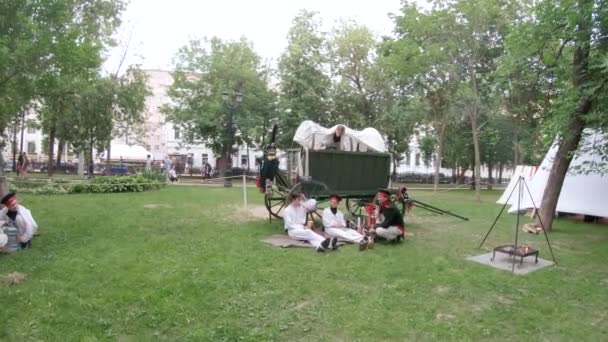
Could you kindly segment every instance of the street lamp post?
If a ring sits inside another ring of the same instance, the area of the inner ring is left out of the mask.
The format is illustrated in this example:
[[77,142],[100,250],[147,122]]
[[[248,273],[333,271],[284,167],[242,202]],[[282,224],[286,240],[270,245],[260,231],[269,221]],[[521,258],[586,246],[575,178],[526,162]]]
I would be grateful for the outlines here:
[[230,178],[232,175],[232,148],[235,131],[234,122],[234,115],[238,109],[243,99],[243,94],[239,92],[234,93],[224,92],[221,94],[226,108],[227,106],[227,114],[228,114],[226,130],[227,136],[226,142],[224,148],[224,166],[225,170],[224,187],[232,187],[232,183]]

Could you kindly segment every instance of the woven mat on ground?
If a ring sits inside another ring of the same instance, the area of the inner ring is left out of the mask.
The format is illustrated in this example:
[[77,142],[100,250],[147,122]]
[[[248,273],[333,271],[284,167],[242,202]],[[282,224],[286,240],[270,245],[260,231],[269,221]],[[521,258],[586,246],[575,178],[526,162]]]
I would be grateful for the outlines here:
[[[307,242],[292,239],[287,235],[275,234],[261,241],[277,247],[287,248],[290,247],[305,247],[312,248],[313,246]],[[339,241],[337,245],[343,245],[347,243],[344,241]]]

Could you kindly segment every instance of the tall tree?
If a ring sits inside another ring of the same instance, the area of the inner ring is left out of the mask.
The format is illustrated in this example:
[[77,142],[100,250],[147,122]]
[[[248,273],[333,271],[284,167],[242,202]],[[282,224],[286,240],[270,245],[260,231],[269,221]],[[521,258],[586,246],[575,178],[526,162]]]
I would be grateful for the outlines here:
[[330,62],[334,84],[334,105],[332,118],[335,122],[340,121],[348,124],[353,127],[366,127],[375,126],[379,118],[391,108],[393,100],[391,82],[387,76],[383,64],[378,61],[377,55],[378,43],[370,30],[366,27],[353,22],[342,22],[333,32],[328,44]]
[[511,22],[515,19],[519,9],[520,3],[516,2],[507,2],[500,0],[463,0],[448,5],[449,10],[455,18],[456,24],[455,30],[460,52],[457,62],[467,87],[461,88],[460,98],[464,105],[463,109],[468,116],[470,122],[474,149],[475,165],[475,182],[476,198],[480,201],[481,173],[481,150],[479,142],[479,122],[485,108],[490,108],[484,101],[490,96],[494,74],[498,66],[498,62],[504,51],[504,40],[509,31]]
[[111,139],[113,127],[113,112],[114,100],[116,95],[113,80],[107,77],[88,80],[83,85],[77,97],[76,106],[76,117],[75,126],[71,136],[77,149],[86,149],[88,164],[89,177],[94,177],[94,169],[95,151],[103,149]]
[[327,73],[328,63],[325,48],[326,37],[320,30],[320,23],[315,12],[302,10],[294,19],[288,34],[288,46],[281,56],[278,67],[278,74],[280,82],[279,102],[280,120],[279,126],[280,130],[279,142],[282,146],[287,147],[292,145],[292,139],[296,129],[303,120],[309,119],[324,124],[331,124],[329,112],[330,79]]
[[[144,111],[146,97],[150,95],[151,91],[147,83],[148,77],[146,73],[137,66],[130,66],[127,70],[125,74],[120,77],[115,75],[111,77],[114,85],[113,122],[113,136],[124,138],[126,144],[133,143],[141,143],[144,132],[144,124],[145,120]],[[111,141],[107,146],[106,160],[108,167],[111,159]]]
[[457,62],[460,49],[456,39],[456,17],[447,9],[439,9],[429,12],[422,11],[415,5],[406,4],[402,9],[402,15],[395,16],[396,30],[396,40],[388,42],[386,49],[387,60],[402,91],[417,97],[419,104],[418,109],[425,114],[419,117],[419,123],[433,129],[426,132],[434,135],[434,139],[428,141],[435,141],[435,160],[434,191],[438,190],[439,173],[442,162],[444,144],[450,122],[455,119],[452,100],[457,90],[462,78]]
[[[255,135],[254,128],[262,124],[272,110],[273,100],[265,80],[265,71],[261,65],[259,58],[248,41],[244,38],[238,41],[226,41],[216,38],[207,41],[193,41],[187,46],[181,48],[177,55],[173,84],[169,90],[171,102],[162,108],[170,121],[182,128],[185,140],[190,143],[201,142],[210,146],[215,153],[221,154],[225,161],[220,170],[223,177],[232,152],[232,142],[239,144],[249,141]],[[234,103],[226,103],[223,96],[226,92],[230,96],[242,94],[242,101],[237,109]]]
[[[605,57],[608,52],[608,3],[604,0],[569,0],[560,2],[548,1],[539,1],[524,22],[511,36],[509,47],[510,57],[524,61],[533,61],[540,69],[539,76],[549,79],[553,87],[549,90],[560,95],[551,101],[547,127],[553,132],[557,132],[559,147],[555,156],[541,203],[537,220],[542,222],[548,231],[552,229],[554,216],[562,186],[575,152],[579,145],[585,127],[594,126],[606,127],[606,86],[608,82],[608,64]],[[524,41],[528,42],[523,46],[519,45]]]
[[[102,61],[101,55],[105,47],[112,43],[110,37],[115,28],[120,24],[119,16],[125,5],[122,0],[60,0],[49,2],[16,0],[0,2],[0,12],[2,16],[0,23],[0,100],[1,106],[12,103],[16,98],[25,103],[35,100],[45,106],[41,112],[46,114],[41,120],[49,138],[49,171],[53,169],[53,158],[54,142],[59,130],[57,125],[63,112],[61,103],[62,99],[74,91],[69,87],[74,77],[86,77],[91,74],[97,73]],[[1,107],[0,113],[7,113]],[[35,89],[26,91],[22,88]],[[14,96],[18,92],[20,96]]]

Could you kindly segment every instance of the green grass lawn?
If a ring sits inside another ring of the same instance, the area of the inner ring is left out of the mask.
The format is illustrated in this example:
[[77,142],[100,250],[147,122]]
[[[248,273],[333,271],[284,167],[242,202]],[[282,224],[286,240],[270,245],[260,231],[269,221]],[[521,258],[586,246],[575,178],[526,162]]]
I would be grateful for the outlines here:
[[[163,340],[255,341],[462,340],[579,340],[608,341],[608,227],[561,220],[550,235],[559,264],[522,277],[464,260],[466,256],[481,254],[477,247],[501,207],[494,203],[500,192],[484,192],[483,203],[476,203],[470,191],[432,192],[412,191],[413,197],[471,217],[470,223],[417,210],[407,217],[408,230],[415,235],[400,245],[379,245],[372,251],[360,252],[352,245],[330,253],[316,253],[311,249],[278,249],[259,241],[271,234],[283,232],[281,222],[261,219],[244,220],[234,213],[243,200],[240,188],[181,187],[143,193],[86,195],[22,196],[23,203],[32,210],[44,234],[36,238],[32,250],[0,257],[0,275],[16,271],[27,274],[25,284],[0,288],[0,341],[92,341],[99,340],[140,341]],[[505,214],[483,249],[512,241],[515,216]],[[540,247],[542,258],[551,258],[541,235],[520,234],[524,241]],[[261,196],[250,191],[250,199],[261,206]]]

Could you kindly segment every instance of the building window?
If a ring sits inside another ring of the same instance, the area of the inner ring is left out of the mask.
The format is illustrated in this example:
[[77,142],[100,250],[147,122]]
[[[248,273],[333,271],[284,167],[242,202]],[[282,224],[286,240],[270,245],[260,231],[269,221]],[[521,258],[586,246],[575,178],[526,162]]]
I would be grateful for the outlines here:
[[35,154],[36,152],[36,146],[35,142],[28,142],[27,145],[27,153],[31,155]]
[[36,128],[32,125],[28,125],[27,128],[27,133],[30,134],[34,134],[36,132]]
[[246,167],[248,163],[248,160],[247,155],[241,155],[241,166]]
[[160,150],[159,149],[159,145],[156,145],[154,146],[156,151]]
[[204,164],[208,163],[208,154],[202,154],[202,164]]
[[415,166],[420,166],[420,155],[418,152],[415,156]]
[[180,137],[180,132],[179,128],[175,128],[174,131],[174,139],[179,139]]
[[411,166],[411,156],[408,152],[406,155],[406,164],[407,166]]

